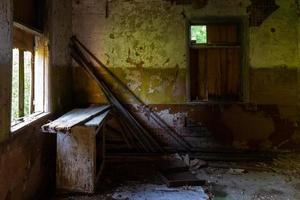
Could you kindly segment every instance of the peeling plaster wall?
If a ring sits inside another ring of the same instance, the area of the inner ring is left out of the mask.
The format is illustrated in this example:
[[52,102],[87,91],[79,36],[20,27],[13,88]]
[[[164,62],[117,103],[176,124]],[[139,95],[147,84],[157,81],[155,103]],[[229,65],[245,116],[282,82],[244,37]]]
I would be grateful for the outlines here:
[[[108,18],[105,17],[105,1],[73,1],[73,33],[96,54],[95,55],[103,61],[126,83],[129,88],[146,102],[152,102],[159,103],[163,101],[168,102],[180,103],[185,101],[185,83],[186,53],[185,32],[178,32],[178,30],[185,30],[185,21],[180,14],[181,8],[162,1],[150,1],[148,4],[143,1],[111,1],[107,12]],[[159,93],[168,93],[168,95],[160,96]],[[155,80],[158,76],[163,78],[160,80]],[[178,87],[172,87],[175,83]],[[98,101],[104,101],[100,97]],[[160,88],[156,85],[163,85]],[[77,73],[82,73],[82,71],[77,71]],[[172,26],[169,25],[172,21]]]
[[259,104],[267,104],[290,105],[294,106],[297,105],[297,84],[298,80],[297,71],[300,65],[298,50],[298,31],[296,27],[299,27],[299,18],[296,10],[295,1],[276,1],[280,8],[267,19],[264,22],[261,27],[252,27],[250,30],[250,56],[249,54],[251,70],[250,74],[251,80],[251,102]]
[[[276,105],[233,104],[188,105],[178,104],[176,105],[154,104],[149,106],[151,107],[151,111],[155,113],[184,139],[190,143],[194,149],[214,149],[214,150],[227,148],[229,149],[233,147],[245,149],[249,148],[253,149],[268,150],[287,149],[298,148],[299,144],[299,130],[293,118],[298,117],[293,115],[293,109],[283,111]],[[151,130],[154,135],[161,140],[166,147],[177,150],[182,150],[174,140],[165,134],[166,130],[159,126],[150,116],[149,112],[144,107],[133,105],[128,108],[138,116],[147,128]],[[292,115],[287,115],[288,112]]]
[[[183,10],[187,19],[195,19],[203,17],[248,17],[247,8],[252,2],[245,0],[210,0],[204,8],[196,9],[191,5],[172,5],[169,1],[159,0],[144,1],[140,0],[110,0],[106,10],[105,1],[87,0],[73,0],[73,33],[101,60],[144,102],[153,106],[159,105],[163,111],[170,109],[170,113],[181,113],[188,107],[187,103],[186,79],[188,70],[187,35],[186,19],[182,15]],[[246,62],[249,66],[244,66],[244,90],[247,101],[243,103],[214,105],[209,103],[205,105],[192,105],[202,112],[210,112],[215,113],[211,119],[207,113],[201,113],[208,118],[201,118],[188,110],[186,118],[205,123],[216,137],[222,136],[227,137],[227,143],[238,147],[251,147],[255,146],[264,147],[285,146],[279,143],[300,143],[298,126],[299,120],[298,95],[300,58],[299,53],[299,20],[297,13],[295,0],[276,0],[279,9],[273,13],[258,27],[251,27],[245,32],[246,46]],[[105,103],[105,99],[95,84],[79,67],[74,67],[74,87],[75,95],[81,97],[77,99],[77,104],[98,103]],[[114,90],[128,103],[136,102],[118,86],[108,76],[104,75]],[[264,109],[253,110],[249,111],[249,107],[263,107]],[[212,125],[223,127],[217,130]]]
[[252,68],[271,68],[285,66],[289,68],[295,68],[299,67],[299,59],[298,52],[297,35],[298,19],[295,1],[291,0],[285,1],[280,1],[276,1],[280,8],[276,11],[270,17],[265,20],[262,26],[258,27],[251,27],[250,32],[250,64]]

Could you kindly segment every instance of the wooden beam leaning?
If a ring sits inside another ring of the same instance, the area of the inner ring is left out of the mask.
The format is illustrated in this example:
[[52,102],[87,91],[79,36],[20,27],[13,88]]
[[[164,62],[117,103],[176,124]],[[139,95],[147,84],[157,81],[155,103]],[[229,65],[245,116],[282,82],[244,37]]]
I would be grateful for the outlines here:
[[92,78],[96,81],[98,85],[103,91],[108,100],[113,104],[116,110],[123,118],[125,122],[129,125],[131,125],[127,127],[131,130],[130,131],[135,137],[146,152],[163,152],[164,150],[163,149],[155,140],[139,123],[123,106],[118,99],[109,88],[103,79],[96,75],[95,69],[86,57],[80,50],[80,49],[75,42],[71,40],[70,49],[71,47],[71,54],[75,61],[85,69]]
[[155,113],[152,112],[139,97],[135,94],[121,81],[107,68],[107,66],[100,61],[85,45],[74,36],[71,39],[72,42],[75,43],[83,49],[89,56],[107,72],[110,76],[136,99],[140,104],[144,105],[147,110],[150,114],[150,117],[160,126],[165,129],[166,133],[172,138],[179,144],[183,147],[182,148],[190,152],[192,148],[191,145],[182,138],[164,121]]
[[[104,85],[102,81],[99,81],[91,69],[88,67],[89,63],[90,62],[84,61],[83,62],[82,58],[77,50],[71,48],[71,54],[73,58],[78,64],[82,66],[91,77],[96,80],[98,85],[102,90],[104,93],[107,99],[116,107],[117,102],[116,99],[114,99],[107,87]],[[142,147],[146,152],[151,152],[144,142],[143,138],[140,138],[138,134],[133,132],[133,134],[138,141]],[[122,115],[122,111],[121,113],[117,108],[118,113]]]

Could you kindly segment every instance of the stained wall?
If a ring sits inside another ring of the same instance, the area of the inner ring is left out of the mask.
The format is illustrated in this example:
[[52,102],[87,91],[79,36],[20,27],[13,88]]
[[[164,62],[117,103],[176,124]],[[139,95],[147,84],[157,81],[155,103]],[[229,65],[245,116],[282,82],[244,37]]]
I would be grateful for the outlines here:
[[47,118],[42,118],[39,122],[20,131],[15,133],[7,140],[0,144],[0,199],[11,200],[36,199],[45,199],[45,195],[49,195],[54,188],[53,183],[55,180],[53,174],[55,174],[55,153],[56,138],[52,136],[41,133],[40,126],[47,122]]
[[[162,118],[181,133],[188,127],[181,121],[191,120],[205,125],[217,140],[235,147],[244,148],[293,148],[299,143],[298,116],[299,110],[298,106],[299,86],[298,74],[300,61],[299,56],[299,11],[297,1],[291,0],[277,0],[278,9],[265,19],[261,25],[256,27],[250,26],[243,33],[245,40],[245,57],[243,69],[243,89],[244,97],[241,102],[231,103],[189,103],[188,89],[187,84],[188,80],[187,25],[189,20],[195,20],[205,17],[215,18],[220,17],[235,17],[248,20],[249,16],[248,9],[252,2],[247,0],[210,0],[204,8],[199,9],[189,5],[176,5],[168,1],[160,0],[143,1],[137,0],[126,1],[122,0],[104,1],[87,0],[73,0],[73,32],[102,62],[145,103],[150,105]],[[93,81],[79,67],[75,67],[73,75],[74,80],[73,85],[78,104],[99,103],[105,103],[106,100]],[[133,104],[137,102],[105,74],[106,78],[114,90],[125,102]],[[143,117],[143,110],[135,107],[137,112]]]
[[46,83],[47,93],[46,111],[50,113],[32,123],[26,125],[22,128],[11,132],[10,121],[10,113],[11,105],[10,101],[11,85],[11,78],[13,34],[13,9],[12,0],[5,0],[0,2],[0,85],[0,199],[10,200],[39,199],[45,199],[49,197],[49,192],[53,191],[55,180],[55,165],[56,137],[42,133],[40,127],[49,120],[52,119],[71,106],[71,88],[67,85],[71,85],[69,76],[71,67],[71,60],[68,51],[68,41],[71,35],[71,1],[67,0],[47,1],[45,15],[44,43],[42,44],[45,48],[43,54],[47,55],[45,65],[47,74]]

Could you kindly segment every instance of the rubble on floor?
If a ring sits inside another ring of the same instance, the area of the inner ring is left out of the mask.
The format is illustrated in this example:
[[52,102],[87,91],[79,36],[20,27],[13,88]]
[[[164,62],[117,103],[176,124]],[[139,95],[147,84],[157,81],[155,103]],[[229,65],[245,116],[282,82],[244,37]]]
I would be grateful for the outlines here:
[[299,168],[300,170],[300,155],[297,153],[288,153],[283,155],[282,155],[276,159],[274,161],[272,164],[272,170],[278,174],[281,174],[285,176],[287,180],[291,180],[294,178],[299,178],[300,180],[300,173]]
[[[299,171],[300,161],[300,156],[296,155],[289,155],[279,156],[273,163],[247,162],[208,162],[204,165],[193,171],[195,176],[202,180],[206,180],[207,184],[203,186],[186,186],[174,188],[169,188],[162,182],[153,162],[149,163],[127,163],[121,162],[115,163],[109,163],[99,184],[98,194],[92,195],[74,195],[58,196],[52,200],[170,200],[175,200],[179,199],[190,200],[200,200],[204,199],[211,200],[293,200],[300,199],[300,175]],[[196,162],[190,159],[189,164]]]
[[199,179],[193,174],[195,174],[193,170],[195,170],[206,164],[206,163],[207,162],[196,159],[192,160],[189,159],[189,155],[187,154],[181,157],[177,154],[169,156],[166,156],[160,163],[156,164],[160,175],[165,184],[169,187],[178,187],[187,185],[192,186],[202,186],[206,184],[206,180]]

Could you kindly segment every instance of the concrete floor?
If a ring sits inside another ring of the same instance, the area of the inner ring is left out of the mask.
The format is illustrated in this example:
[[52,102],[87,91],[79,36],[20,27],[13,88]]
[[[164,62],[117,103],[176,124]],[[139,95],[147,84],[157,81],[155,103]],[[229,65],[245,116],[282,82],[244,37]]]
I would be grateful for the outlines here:
[[[216,167],[205,167],[194,172],[199,179],[207,180],[208,184],[204,187],[193,187],[167,188],[160,179],[153,166],[148,163],[135,163],[119,164],[114,163],[106,167],[105,175],[99,185],[97,194],[89,196],[71,195],[58,195],[52,200],[202,200],[206,199],[223,200],[296,200],[300,199],[300,157],[297,155],[287,155],[269,164],[257,163],[209,163]],[[234,165],[234,169],[229,167]]]

